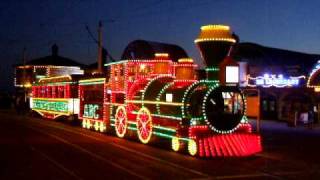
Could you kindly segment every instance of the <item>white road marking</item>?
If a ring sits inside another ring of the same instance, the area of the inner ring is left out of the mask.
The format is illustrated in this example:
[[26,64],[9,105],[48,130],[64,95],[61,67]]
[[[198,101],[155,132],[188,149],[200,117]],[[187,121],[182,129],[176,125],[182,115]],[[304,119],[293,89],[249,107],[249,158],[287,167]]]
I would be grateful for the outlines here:
[[269,177],[262,173],[257,173],[255,174],[244,174],[236,175],[222,176],[218,176],[214,178],[217,179],[233,179],[242,178],[240,179],[246,178],[261,177]]
[[277,160],[281,161],[282,160],[279,156],[275,155],[268,154],[264,153],[260,153],[253,156],[260,157],[268,159]]
[[82,180],[82,178],[78,176],[71,170],[65,167],[60,163],[56,161],[52,158],[47,155],[41,151],[35,148],[34,146],[30,145],[29,145],[31,150],[42,156],[44,158],[52,163],[56,166],[63,171],[76,179],[81,180]]

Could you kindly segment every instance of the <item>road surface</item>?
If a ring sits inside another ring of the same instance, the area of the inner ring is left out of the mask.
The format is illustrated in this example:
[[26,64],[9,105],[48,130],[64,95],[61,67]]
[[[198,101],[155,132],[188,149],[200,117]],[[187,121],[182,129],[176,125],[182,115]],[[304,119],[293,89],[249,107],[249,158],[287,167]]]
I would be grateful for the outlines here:
[[11,111],[1,111],[0,112],[0,179],[87,179],[206,179],[320,179],[319,160],[320,149],[318,146],[320,134],[318,129],[310,130],[303,128],[288,128],[285,124],[275,123],[262,123],[264,151],[254,156],[245,158],[224,158],[202,159],[191,157],[185,154],[172,152],[168,147],[164,148],[141,144],[134,140],[122,139],[110,135],[93,132],[65,122],[58,122],[18,115]]

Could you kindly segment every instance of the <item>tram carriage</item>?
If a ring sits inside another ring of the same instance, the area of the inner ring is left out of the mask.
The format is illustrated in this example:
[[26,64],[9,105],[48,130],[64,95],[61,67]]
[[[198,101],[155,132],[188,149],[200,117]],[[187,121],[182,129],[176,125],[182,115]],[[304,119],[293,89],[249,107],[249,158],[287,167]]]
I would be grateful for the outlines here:
[[[173,151],[182,151],[184,146],[190,155],[203,157],[226,156],[249,156],[262,150],[260,136],[251,132],[251,127],[245,116],[245,99],[240,89],[236,86],[227,86],[219,83],[219,66],[225,58],[230,58],[230,49],[236,40],[231,36],[229,26],[215,25],[203,26],[199,38],[195,41],[199,48],[203,59],[206,65],[207,79],[199,79],[195,72],[197,66],[191,58],[180,59],[176,62],[171,61],[168,53],[156,53],[154,59],[144,60],[145,59],[125,60],[106,64],[107,72],[105,77],[82,79],[78,81],[78,100],[73,105],[74,112],[82,122],[82,127],[102,132],[114,130],[117,136],[123,138],[131,131],[136,133],[139,140],[146,145],[154,137],[170,139]],[[42,96],[34,85],[35,96],[32,109],[47,115],[52,113],[54,117],[62,113],[72,114],[68,111],[56,113],[51,110],[39,110],[36,102],[42,100],[37,98]],[[56,98],[60,102],[60,96],[50,95],[52,99]],[[65,95],[64,99],[70,97]]]
[[79,81],[79,87],[80,111],[78,116],[81,121],[82,119],[82,127],[85,128],[91,129],[92,128],[97,131],[104,132],[106,131],[106,124],[104,111],[105,91],[104,93],[105,86],[105,82],[106,78],[100,77],[101,78],[97,78],[83,79]]
[[61,116],[66,116],[69,118],[74,119],[74,117],[78,115],[79,111],[78,85],[78,79],[81,75],[68,75],[64,76],[60,76],[45,78],[40,79],[38,83],[33,84],[32,89],[32,96],[30,99],[30,108],[38,113],[44,117],[50,119],[55,119]]

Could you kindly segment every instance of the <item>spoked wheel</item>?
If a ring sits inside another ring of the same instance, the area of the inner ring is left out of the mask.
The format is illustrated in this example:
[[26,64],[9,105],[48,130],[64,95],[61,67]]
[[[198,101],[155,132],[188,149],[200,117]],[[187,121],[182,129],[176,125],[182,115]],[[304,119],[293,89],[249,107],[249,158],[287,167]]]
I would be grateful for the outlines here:
[[138,136],[140,141],[145,144],[149,142],[151,138],[152,134],[152,119],[150,111],[147,108],[143,107],[138,111],[136,126],[137,124],[137,130]]
[[116,111],[115,118],[115,128],[117,136],[123,138],[125,134],[127,129],[127,117],[126,110],[124,106],[119,106]]

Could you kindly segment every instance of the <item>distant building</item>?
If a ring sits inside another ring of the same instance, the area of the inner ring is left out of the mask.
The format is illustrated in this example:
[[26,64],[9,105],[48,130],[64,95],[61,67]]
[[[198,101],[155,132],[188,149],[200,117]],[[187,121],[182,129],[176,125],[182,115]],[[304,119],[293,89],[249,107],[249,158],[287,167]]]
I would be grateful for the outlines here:
[[16,89],[23,88],[27,88],[27,89],[31,88],[32,83],[37,82],[40,78],[47,77],[67,75],[78,74],[82,74],[84,73],[82,69],[84,65],[77,62],[71,59],[65,57],[59,56],[58,51],[58,47],[55,43],[52,47],[52,55],[31,60],[26,62],[25,65],[21,64],[15,66],[14,71],[15,69],[14,76],[14,85]]
[[23,113],[28,111],[29,105],[29,97],[31,96],[32,88],[32,84],[38,82],[41,78],[48,77],[68,75],[75,75],[82,74],[85,72],[81,69],[85,66],[77,62],[68,58],[63,57],[58,55],[58,47],[55,43],[52,47],[52,53],[51,55],[35,59],[28,61],[23,65],[23,64],[16,65],[14,68],[14,76],[15,96],[14,103],[15,107],[18,111]]
[[181,58],[187,58],[188,56],[184,49],[177,45],[158,42],[149,41],[143,40],[136,40],[131,42],[130,42],[125,49],[122,55],[121,59],[125,60],[134,59],[153,59],[155,54],[158,53],[167,53],[172,60],[176,62]]

